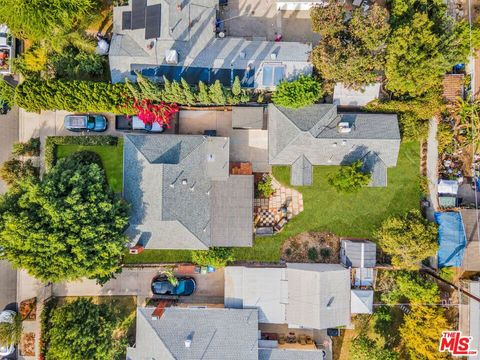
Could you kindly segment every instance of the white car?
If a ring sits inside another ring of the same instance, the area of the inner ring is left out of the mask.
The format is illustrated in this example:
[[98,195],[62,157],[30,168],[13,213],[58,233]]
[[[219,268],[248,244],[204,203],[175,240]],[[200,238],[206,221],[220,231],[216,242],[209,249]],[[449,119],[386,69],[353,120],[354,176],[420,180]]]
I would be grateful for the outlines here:
[[[9,323],[13,323],[14,319],[16,315],[16,312],[11,310],[5,310],[0,313],[0,323],[8,322]],[[15,345],[13,344],[5,344],[7,345],[0,344],[0,358],[8,356],[13,354],[15,350]]]
[[11,65],[13,57],[13,52],[12,48],[13,44],[13,39],[7,26],[0,23],[0,74],[7,75],[11,74]]

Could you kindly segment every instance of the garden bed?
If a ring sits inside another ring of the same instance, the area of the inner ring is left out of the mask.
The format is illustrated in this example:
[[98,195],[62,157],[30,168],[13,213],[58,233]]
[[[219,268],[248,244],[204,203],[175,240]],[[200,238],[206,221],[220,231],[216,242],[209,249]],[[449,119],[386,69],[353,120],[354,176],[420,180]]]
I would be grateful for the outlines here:
[[339,262],[340,244],[340,238],[332,233],[324,232],[317,233],[315,232],[306,232],[295,236],[285,241],[282,247],[282,254],[281,259],[287,262],[299,262],[304,263],[308,262],[331,263],[335,264]]
[[35,356],[35,333],[31,332],[27,332],[22,335],[20,351],[21,356]]
[[36,319],[36,302],[37,304],[36,298],[30,298],[32,299],[28,299],[21,302],[19,308],[19,312],[22,319],[22,321],[31,321]]

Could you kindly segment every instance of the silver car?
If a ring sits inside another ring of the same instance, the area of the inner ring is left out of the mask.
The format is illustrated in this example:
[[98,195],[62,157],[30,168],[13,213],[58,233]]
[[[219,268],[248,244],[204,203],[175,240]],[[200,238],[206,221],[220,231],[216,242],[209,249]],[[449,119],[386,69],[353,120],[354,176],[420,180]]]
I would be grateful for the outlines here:
[[77,115],[66,115],[64,119],[64,127],[68,130],[74,132],[84,132],[82,131],[91,132],[102,132],[107,130],[108,125],[108,121],[105,116],[98,114],[79,114]]

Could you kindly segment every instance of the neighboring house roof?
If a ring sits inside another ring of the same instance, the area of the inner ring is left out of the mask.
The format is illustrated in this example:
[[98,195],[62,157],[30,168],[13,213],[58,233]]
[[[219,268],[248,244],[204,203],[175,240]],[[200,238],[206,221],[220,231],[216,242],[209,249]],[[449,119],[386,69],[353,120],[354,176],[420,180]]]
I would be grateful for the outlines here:
[[349,325],[350,321],[350,271],[342,266],[337,264],[316,264],[288,263],[287,268],[289,299],[286,308],[286,315],[287,323],[293,325],[297,325],[309,328],[322,329]]
[[340,253],[341,263],[347,267],[366,268],[371,268],[375,267],[376,263],[376,244],[370,241],[362,240],[341,240],[341,248]]
[[478,225],[480,220],[476,209],[461,209],[460,211],[465,231],[467,242],[465,250],[462,264],[462,268],[466,271],[480,271],[480,252],[479,229]]
[[251,246],[253,234],[252,216],[253,204],[253,176],[229,176],[229,138],[186,135],[139,135],[129,134],[125,136],[124,153],[123,196],[131,205],[131,214],[127,236],[136,240],[146,248],[159,249],[206,249],[217,244],[224,246]]
[[[258,359],[258,321],[256,309],[225,309],[215,308],[209,309],[168,307],[160,318],[151,316],[155,308],[137,308],[136,347],[127,349],[127,360],[161,359],[166,360],[170,359],[193,360],[200,359],[211,360],[228,359],[235,360],[239,359],[252,360]],[[185,340],[190,340],[190,346],[186,347]]]
[[346,87],[343,83],[336,83],[334,89],[333,102],[339,105],[346,106],[364,106],[370,102],[378,98],[380,93],[381,83],[376,83],[369,85],[357,90]]
[[373,290],[367,290],[351,289],[351,314],[373,314],[373,302],[374,294]]
[[[281,107],[270,104],[268,124],[269,134],[269,164],[274,165],[292,165],[303,156],[313,165],[344,165],[363,158],[369,153],[375,154],[388,167],[396,165],[400,143],[400,135],[397,116],[392,114],[338,113],[336,105],[328,104],[318,104],[295,110]],[[381,161],[370,161],[375,178],[372,185],[381,185],[387,180]],[[302,174],[292,174],[292,179],[305,179],[310,180],[312,174],[304,175],[308,169],[299,163],[293,168]],[[339,123],[348,123],[351,131],[347,133],[338,131]]]
[[259,354],[258,359],[261,360],[324,360],[323,354],[323,350],[304,350],[282,349],[272,349],[263,348],[259,349]]
[[[212,84],[217,78],[217,69],[237,70],[233,76],[246,77],[244,86],[269,87],[263,84],[263,65],[269,62],[283,68],[283,78],[289,79],[301,73],[312,73],[312,66],[309,60],[312,49],[311,45],[293,42],[253,41],[233,37],[215,38],[216,8],[219,0],[183,0],[180,11],[176,2],[164,0],[152,0],[148,3],[144,0],[131,0],[130,5],[114,7],[113,24],[113,34],[109,54],[110,68],[113,82],[122,82],[127,77],[133,80],[135,76],[133,71],[149,70],[147,76],[154,76],[160,78],[164,75],[171,80],[183,77],[189,82],[196,83],[200,80]],[[160,22],[160,36],[149,39],[145,28],[134,28],[125,25],[124,15],[132,12],[132,4],[138,8],[145,8],[148,14],[148,7],[160,4],[160,13],[150,18],[154,25]],[[166,61],[167,54],[171,54],[171,50],[176,51],[176,61]],[[253,69],[255,79],[251,79],[250,71],[246,68]],[[228,74],[228,81],[233,81],[233,77]],[[186,73],[182,77],[182,72],[189,69]],[[147,48],[147,44],[151,44],[151,48]],[[210,73],[208,69],[215,69]]]
[[262,106],[234,106],[232,109],[232,128],[247,129],[264,129],[265,127],[264,121],[265,117],[265,108]]
[[451,102],[455,101],[459,98],[463,98],[464,92],[464,74],[446,74],[443,78],[443,100]]
[[373,151],[369,152],[361,159],[363,163],[362,172],[370,174],[371,178],[368,186],[373,187],[387,187],[387,167],[383,160]]
[[288,284],[286,280],[286,268],[253,268],[238,266],[227,266],[225,269],[225,298],[224,303],[226,308],[250,308],[255,307],[259,309],[259,323],[273,323],[282,324],[286,322],[285,315],[285,305],[288,301]]
[[438,252],[438,268],[449,267],[458,267],[462,265],[465,250],[467,243],[464,225],[463,226],[462,215],[458,212],[438,212],[434,214],[435,220],[438,225],[438,241],[439,245]]
[[259,309],[259,323],[287,324],[291,326],[299,326],[307,328],[322,329],[350,324],[350,271],[338,264],[306,264],[288,263],[286,268],[273,268],[225,267],[225,307],[250,308],[255,307]]

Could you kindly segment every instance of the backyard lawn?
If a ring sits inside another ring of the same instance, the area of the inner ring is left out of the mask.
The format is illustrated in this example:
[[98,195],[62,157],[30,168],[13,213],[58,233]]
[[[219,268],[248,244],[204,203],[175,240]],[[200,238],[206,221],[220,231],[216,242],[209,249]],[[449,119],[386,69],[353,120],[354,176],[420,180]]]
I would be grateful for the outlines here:
[[114,191],[120,194],[122,190],[123,162],[123,138],[118,138],[118,145],[114,146],[95,146],[73,145],[58,145],[56,149],[57,153],[57,159],[59,159],[70,155],[76,152],[85,150],[88,151],[92,151],[98,154],[102,160],[103,164],[109,184]]
[[[406,143],[401,145],[397,166],[388,170],[388,186],[384,188],[364,188],[353,194],[345,194],[337,193],[327,182],[328,174],[336,170],[336,166],[319,166],[314,168],[314,184],[310,187],[301,187],[297,189],[303,194],[304,204],[304,212],[291,220],[280,234],[270,237],[256,238],[253,248],[235,248],[235,258],[240,261],[279,262],[281,244],[288,238],[305,231],[330,231],[340,236],[347,237],[369,238],[384,220],[389,217],[419,206],[419,143]],[[141,255],[127,255],[125,263],[180,262],[188,262],[191,258],[191,251],[145,250]],[[290,167],[274,167],[273,172],[274,176],[282,183],[288,184],[290,176]]]

